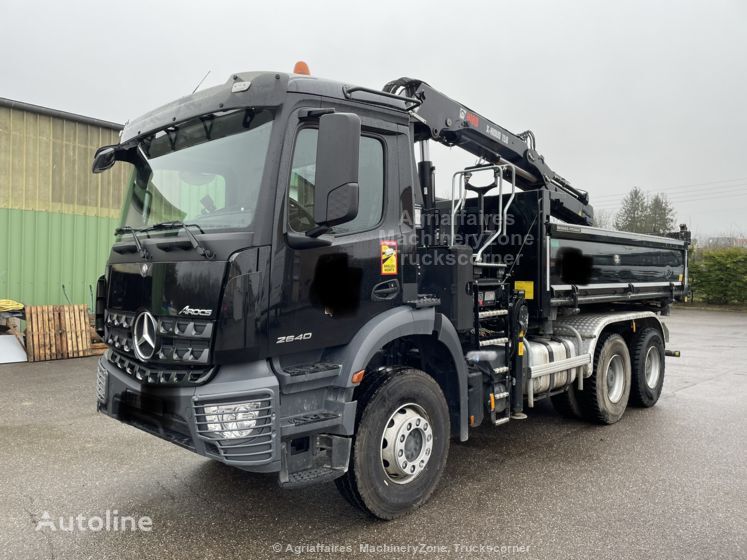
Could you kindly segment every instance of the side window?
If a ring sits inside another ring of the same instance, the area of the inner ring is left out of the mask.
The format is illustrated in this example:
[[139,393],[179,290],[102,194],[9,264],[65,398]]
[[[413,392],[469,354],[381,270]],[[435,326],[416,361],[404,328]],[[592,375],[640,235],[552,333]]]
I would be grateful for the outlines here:
[[[383,214],[384,198],[384,153],[382,143],[377,139],[361,135],[360,144],[359,185],[359,210],[355,220],[334,227],[335,234],[351,233],[370,229],[379,223]],[[288,219],[290,227],[296,232],[305,232],[314,226],[313,216],[314,202],[313,198],[316,167],[316,153],[318,130],[307,128],[300,131],[297,135],[293,158],[288,197]]]

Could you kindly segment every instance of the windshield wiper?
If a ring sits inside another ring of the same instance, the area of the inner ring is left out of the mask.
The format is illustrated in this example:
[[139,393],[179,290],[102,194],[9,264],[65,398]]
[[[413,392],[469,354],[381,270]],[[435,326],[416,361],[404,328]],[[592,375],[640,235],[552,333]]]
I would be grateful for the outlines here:
[[117,235],[130,234],[134,240],[137,250],[140,255],[143,259],[150,259],[150,254],[146,248],[142,244],[136,233],[144,230],[137,229],[130,226],[124,226],[116,229],[114,233]]
[[167,221],[153,225],[138,231],[150,231],[176,229],[183,229],[189,238],[192,245],[199,255],[200,255],[207,259],[212,259],[215,255],[211,250],[204,247],[189,228],[197,228],[204,235],[204,230],[197,224],[186,224],[181,221]]

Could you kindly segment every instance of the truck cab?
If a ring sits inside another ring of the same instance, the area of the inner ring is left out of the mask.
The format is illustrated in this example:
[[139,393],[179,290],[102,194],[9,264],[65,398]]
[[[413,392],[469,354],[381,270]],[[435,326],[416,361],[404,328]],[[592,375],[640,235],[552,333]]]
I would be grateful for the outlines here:
[[[349,501],[379,518],[391,519],[414,509],[429,498],[443,471],[451,438],[467,441],[470,429],[487,420],[496,425],[525,417],[524,410],[540,398],[552,398],[561,411],[607,423],[619,420],[630,397],[651,407],[662,388],[666,330],[659,317],[686,288],[686,240],[658,238],[630,239],[578,224],[563,226],[550,218],[559,207],[565,217],[590,215],[590,206],[557,178],[554,188],[534,189],[529,179],[543,175],[501,150],[478,149],[485,163],[454,175],[455,192],[450,200],[435,199],[427,141],[467,146],[471,140],[460,131],[477,132],[481,117],[456,104],[453,124],[434,127],[420,82],[405,84],[407,92],[378,91],[300,74],[253,72],[232,75],[227,82],[165,105],[127,124],[117,145],[102,147],[94,157],[93,172],[103,172],[117,164],[131,167],[131,180],[105,274],[99,279],[96,303],[97,329],[109,347],[97,365],[97,408],[104,414],[204,456],[248,471],[277,473],[282,487],[297,487],[333,479]],[[470,179],[480,173],[492,179],[498,192],[475,188]],[[522,151],[527,162],[534,156],[533,138],[525,138]],[[645,385],[646,369],[659,371],[653,384]],[[625,255],[627,276],[613,260]],[[508,237],[515,230],[514,242],[499,244],[500,233]],[[505,257],[518,255],[522,261],[510,267]],[[482,225],[488,216],[498,217],[498,225]],[[508,209],[513,205],[518,217],[509,224]],[[527,233],[540,241],[526,247]],[[657,281],[644,278],[646,265]],[[478,226],[463,219],[476,214]]]

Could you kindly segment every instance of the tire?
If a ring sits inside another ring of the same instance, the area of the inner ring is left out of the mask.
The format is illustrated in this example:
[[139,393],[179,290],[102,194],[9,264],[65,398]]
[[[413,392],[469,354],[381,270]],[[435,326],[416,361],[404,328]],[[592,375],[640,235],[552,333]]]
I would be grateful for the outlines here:
[[622,336],[614,333],[608,333],[601,336],[597,344],[594,355],[594,369],[592,375],[584,381],[584,390],[577,393],[580,408],[584,417],[588,420],[602,424],[613,424],[621,419],[627,406],[631,387],[631,362],[629,350]]
[[[391,520],[413,511],[429,499],[441,478],[447,459],[450,435],[450,422],[448,406],[438,383],[424,372],[409,368],[393,368],[375,374],[374,379],[364,381],[358,401],[355,432],[348,471],[335,481],[339,491],[350,503],[376,518]],[[394,457],[399,451],[403,451],[402,462],[396,465],[386,459]],[[403,436],[405,442],[388,440],[398,440]],[[416,474],[410,473],[415,466]],[[412,463],[407,462],[408,455]]]
[[[576,381],[563,393],[551,396],[551,400],[552,404],[557,413],[566,418],[573,419],[579,419],[584,417],[578,399],[576,385]],[[580,367],[577,375],[582,375]]]
[[654,406],[660,397],[663,385],[665,369],[665,356],[664,343],[660,332],[652,327],[640,331],[633,340],[631,345],[632,379],[630,398],[631,404],[646,408]]

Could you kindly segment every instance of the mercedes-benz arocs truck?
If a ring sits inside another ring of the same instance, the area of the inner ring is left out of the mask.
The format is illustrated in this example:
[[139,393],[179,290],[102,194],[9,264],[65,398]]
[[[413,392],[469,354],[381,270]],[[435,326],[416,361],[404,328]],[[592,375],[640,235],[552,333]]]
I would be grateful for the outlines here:
[[[131,170],[121,221],[96,298],[96,328],[109,347],[98,363],[97,408],[102,413],[206,457],[252,472],[277,473],[281,487],[296,487],[332,479],[349,502],[382,519],[393,519],[425,503],[440,480],[451,440],[466,441],[475,427],[524,419],[538,400],[550,398],[560,413],[606,424],[619,421],[628,405],[654,406],[662,390],[668,332],[661,318],[687,290],[687,230],[663,237],[595,229],[588,195],[552,170],[537,150],[532,131],[515,134],[419,80],[402,78],[376,90],[294,73],[252,72],[235,74],[224,83],[170,103],[126,124],[118,144],[99,148],[93,160],[95,174],[122,164]],[[478,163],[448,173],[449,196],[435,196],[435,170],[428,153],[432,141],[468,151]]]

